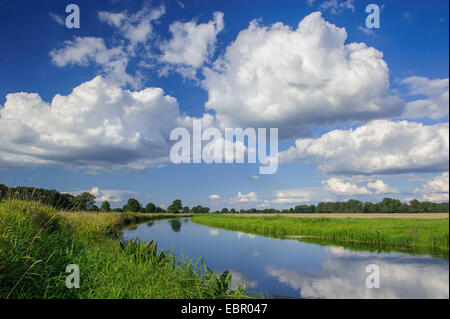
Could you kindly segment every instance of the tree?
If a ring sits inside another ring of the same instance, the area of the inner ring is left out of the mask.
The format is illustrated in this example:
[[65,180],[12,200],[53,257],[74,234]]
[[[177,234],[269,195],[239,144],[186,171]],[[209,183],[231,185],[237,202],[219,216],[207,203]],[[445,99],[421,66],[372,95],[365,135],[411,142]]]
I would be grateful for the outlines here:
[[388,198],[383,198],[383,200],[379,203],[376,205],[380,204],[382,212],[385,213],[399,213],[401,209],[401,204],[400,200],[396,199]]
[[415,213],[419,212],[420,202],[416,199],[414,199],[410,201],[410,208],[411,212]]
[[361,213],[363,210],[363,203],[360,201],[352,199],[351,199],[347,201],[347,207],[346,212],[353,213]]
[[376,204],[374,204],[370,202],[365,202],[363,208],[363,212],[366,213],[375,213],[377,212],[377,208]]
[[104,201],[101,206],[100,211],[105,212],[110,212],[111,210],[111,209],[110,205],[108,201]]
[[229,212],[227,208],[223,208],[221,212],[223,214],[228,214]]
[[196,206],[192,208],[192,212],[195,214],[208,213],[210,212],[210,208],[201,206],[202,205],[197,205],[199,206]]
[[145,208],[145,212],[148,213],[155,213],[156,211],[156,205],[153,203],[151,202],[147,204]]
[[95,196],[87,192],[84,192],[79,195],[75,196],[73,200],[74,202],[74,206],[77,210],[81,211],[85,211],[92,210],[95,204]]
[[169,205],[168,210],[169,213],[179,213],[182,209],[182,201],[179,199],[177,199],[173,201],[171,205]]
[[206,213],[204,214],[210,213],[210,208],[208,207],[202,207],[202,213]]
[[200,205],[192,207],[192,212],[195,214],[201,213],[201,206]]
[[431,211],[431,207],[432,203],[427,201],[423,201],[425,202],[421,202],[419,208],[420,212],[425,213],[430,213]]
[[142,211],[142,206],[139,202],[139,201],[134,198],[130,198],[127,203],[124,207],[124,212],[138,212]]
[[184,206],[182,211],[185,215],[186,214],[190,213],[190,210],[188,206]]

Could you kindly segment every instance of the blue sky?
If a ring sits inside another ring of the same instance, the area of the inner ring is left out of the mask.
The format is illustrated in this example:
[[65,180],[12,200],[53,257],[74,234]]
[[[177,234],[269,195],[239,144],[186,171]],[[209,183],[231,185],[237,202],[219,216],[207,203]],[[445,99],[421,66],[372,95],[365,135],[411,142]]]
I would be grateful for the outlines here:
[[[290,207],[297,204],[353,198],[376,201],[388,195],[406,201],[413,197],[421,200],[448,201],[448,111],[448,11],[448,1],[377,1],[326,0],[304,1],[77,1],[80,11],[80,29],[67,29],[64,23],[66,3],[59,1],[0,1],[0,40],[3,44],[0,57],[0,183],[51,188],[66,192],[92,191],[100,200],[109,199],[113,207],[122,206],[129,197],[166,206],[177,197],[190,206],[200,204],[214,207]],[[220,127],[278,127],[282,139],[279,146],[281,164],[274,175],[259,175],[258,164],[173,164],[168,159],[170,142],[168,136],[172,128],[188,123],[191,117],[207,119],[206,114],[210,114],[209,125]],[[134,111],[127,90],[139,91],[159,87],[163,95],[149,98],[151,111]],[[371,3],[380,5],[380,29],[367,29],[365,7]],[[122,95],[112,106],[104,105],[102,101],[115,92]],[[241,75],[256,76],[256,81],[240,83]],[[51,101],[55,95],[66,96],[60,104]],[[166,140],[169,146],[163,148],[159,139]],[[129,113],[133,121],[118,116]],[[267,113],[277,103],[276,113]],[[289,86],[298,79],[294,92]],[[293,62],[286,67],[283,61]],[[71,95],[76,87],[79,93]]]

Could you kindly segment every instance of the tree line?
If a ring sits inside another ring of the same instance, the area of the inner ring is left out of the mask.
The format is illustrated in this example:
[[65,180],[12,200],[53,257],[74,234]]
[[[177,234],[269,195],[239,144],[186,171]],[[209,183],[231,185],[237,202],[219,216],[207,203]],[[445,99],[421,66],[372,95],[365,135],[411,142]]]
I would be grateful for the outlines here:
[[183,206],[180,199],[175,200],[165,209],[156,205],[151,202],[144,206],[136,198],[130,198],[122,208],[111,208],[109,201],[104,201],[99,208],[96,204],[96,197],[88,192],[84,192],[76,196],[68,193],[59,193],[58,191],[31,187],[9,187],[0,183],[0,200],[5,199],[16,199],[37,201],[54,207],[62,210],[85,211],[120,212],[171,213],[208,213],[237,214],[260,213],[264,214],[313,213],[449,213],[449,203],[438,203],[413,199],[408,203],[404,203],[397,199],[389,198],[385,198],[378,203],[364,202],[352,199],[340,202],[321,202],[316,205],[297,205],[288,209],[279,210],[274,208],[258,209],[255,208],[238,210],[225,208],[215,211],[211,211],[209,207],[198,205],[193,207]]
[[[153,203],[148,203],[145,207],[137,200],[133,198],[129,198],[128,203],[121,208],[116,208],[111,211],[121,212],[134,212],[157,213],[186,213],[184,214],[193,213],[210,213],[210,208],[199,205],[191,208],[182,205],[182,201],[179,199],[174,200],[167,208],[167,209],[157,206]],[[102,209],[104,205],[105,206],[109,207],[109,204],[106,200],[102,205]]]
[[402,203],[400,200],[391,198],[385,198],[377,203],[367,202],[351,199],[347,201],[339,202],[321,202],[316,205],[298,205],[288,209],[278,210],[273,208],[259,209],[252,208],[250,209],[241,209],[239,210],[223,208],[220,213],[225,214],[229,213],[233,214],[238,213],[242,214],[249,213],[253,214],[257,213],[268,214],[276,214],[280,213],[284,214],[293,213],[449,213],[449,203],[438,203],[425,201],[421,202],[416,199],[411,200],[409,203]]
[[87,211],[118,212],[134,212],[157,213],[210,213],[210,208],[199,205],[191,208],[182,205],[182,201],[179,199],[174,200],[170,206],[166,209],[158,206],[151,202],[143,206],[137,199],[133,198],[128,199],[127,203],[121,208],[111,208],[109,201],[103,201],[99,208],[96,204],[96,197],[88,192],[83,192],[78,195],[74,195],[67,193],[59,193],[58,191],[32,187],[9,187],[0,183],[0,200],[5,199],[13,199],[35,201],[54,207],[61,210],[74,211]]
[[50,190],[42,188],[28,187],[9,187],[0,183],[0,200],[5,199],[14,199],[32,201],[36,201],[63,210],[87,210],[92,209],[93,205],[95,205],[95,196],[88,193],[83,193],[77,196],[66,193],[61,193],[55,190]]

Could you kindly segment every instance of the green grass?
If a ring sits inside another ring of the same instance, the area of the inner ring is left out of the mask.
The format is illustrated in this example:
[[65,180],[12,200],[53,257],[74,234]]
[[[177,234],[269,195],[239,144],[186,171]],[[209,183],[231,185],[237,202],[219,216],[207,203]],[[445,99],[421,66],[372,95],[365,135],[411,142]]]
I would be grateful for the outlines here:
[[[171,252],[162,252],[152,243],[130,242],[125,246],[117,237],[120,229],[126,225],[156,218],[170,217],[170,214],[106,213],[65,213],[34,202],[8,200],[0,203],[0,298],[202,298],[243,297],[243,291],[230,291],[229,286],[231,279],[229,273],[216,274],[211,271],[201,262],[193,263],[187,260],[183,263],[177,263]],[[80,289],[68,289],[65,284],[67,275],[65,271],[68,264],[77,264],[80,269]]]
[[404,219],[382,218],[365,219],[351,218],[297,218],[273,216],[267,217],[210,215],[194,215],[192,221],[209,226],[266,235],[281,236],[305,236],[310,239],[315,238],[336,241],[357,242],[385,247],[404,249],[417,248],[423,250],[428,249],[432,252],[440,251],[448,256],[449,244],[449,219]]

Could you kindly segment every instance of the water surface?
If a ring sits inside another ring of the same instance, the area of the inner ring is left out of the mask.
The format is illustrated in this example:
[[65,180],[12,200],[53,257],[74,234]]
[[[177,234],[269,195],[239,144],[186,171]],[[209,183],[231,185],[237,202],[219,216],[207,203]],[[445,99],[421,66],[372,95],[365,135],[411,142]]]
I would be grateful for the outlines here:
[[[173,249],[177,257],[187,256],[194,259],[204,257],[209,268],[216,271],[231,270],[234,286],[244,281],[251,294],[255,296],[260,293],[277,298],[449,298],[449,262],[443,258],[394,252],[380,253],[360,250],[356,251],[337,246],[328,246],[302,242],[296,239],[280,239],[213,228],[195,223],[188,218],[175,218],[156,221],[139,225],[133,229],[124,230],[122,239],[127,240],[136,238],[145,241],[153,240],[158,242],[158,247],[165,250]],[[377,264],[380,270],[380,288],[366,288],[366,266],[370,264]]]

